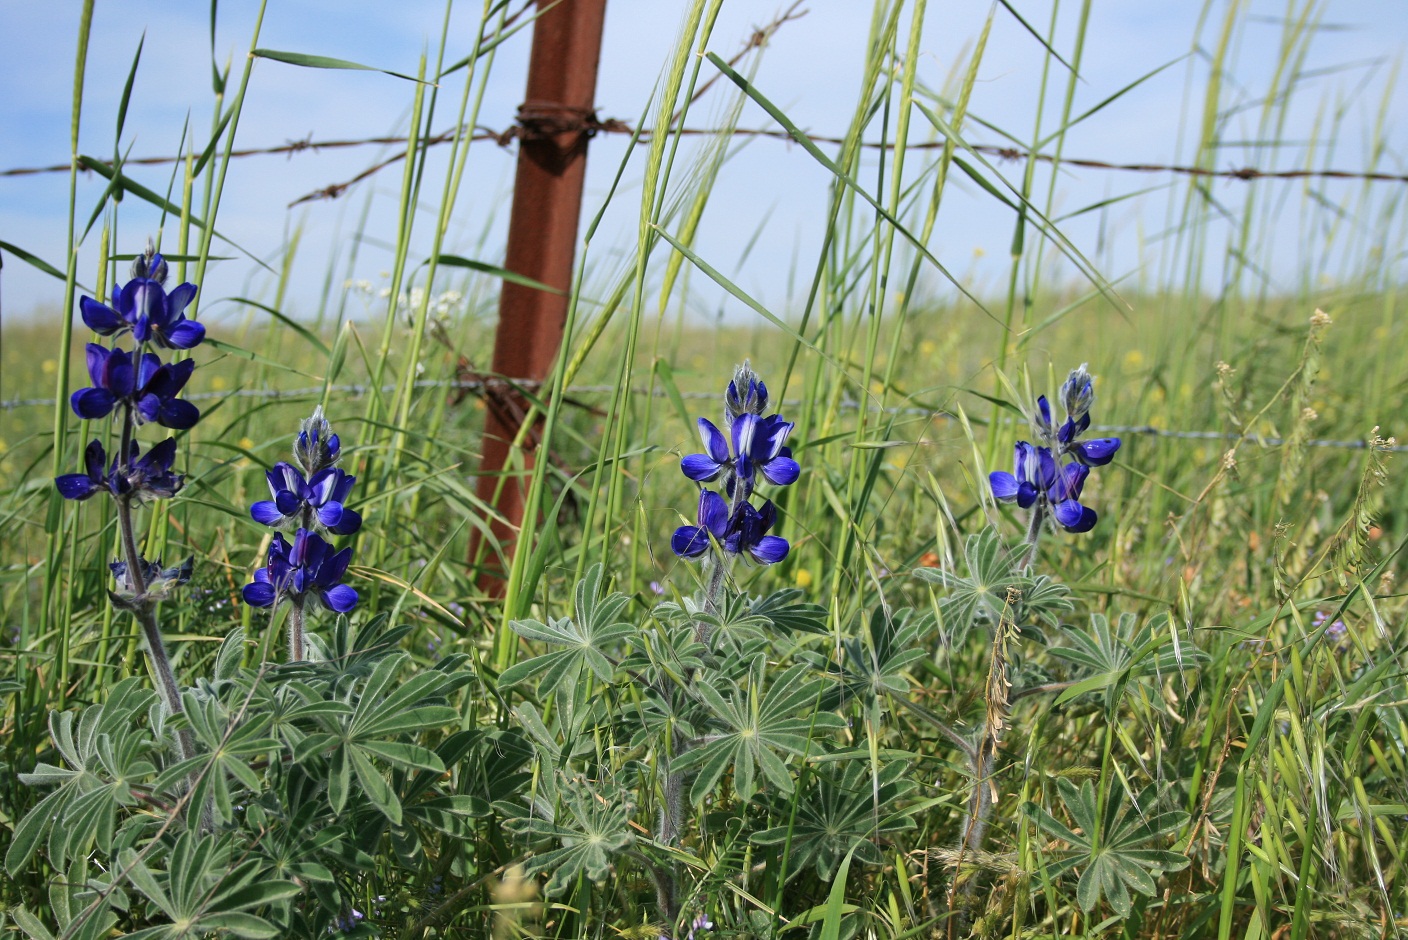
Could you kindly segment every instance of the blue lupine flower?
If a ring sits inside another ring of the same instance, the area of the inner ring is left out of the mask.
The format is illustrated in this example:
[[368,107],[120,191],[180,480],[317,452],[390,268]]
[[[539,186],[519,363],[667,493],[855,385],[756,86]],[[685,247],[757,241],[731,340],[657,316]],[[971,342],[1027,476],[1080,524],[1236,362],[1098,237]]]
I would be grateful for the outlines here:
[[[1047,510],[1058,525],[1070,532],[1087,532],[1097,523],[1097,514],[1079,502],[1090,468],[1108,464],[1121,446],[1120,438],[1108,438],[1083,441],[1078,439],[1090,426],[1089,412],[1094,400],[1093,381],[1084,365],[1070,372],[1060,389],[1059,400],[1067,415],[1058,429],[1054,427],[1050,403],[1044,395],[1038,397],[1031,424],[1039,445],[1019,440],[1014,450],[1014,472],[996,471],[988,476],[993,497],[1002,502],[1016,502],[1021,509],[1033,509],[1043,519]],[[1065,463],[1066,456],[1075,462]]]
[[999,471],[990,473],[990,484],[994,498],[1004,502],[1016,502],[1020,508],[1028,509],[1037,501],[1039,494],[1049,488],[1056,475],[1055,462],[1048,448],[1037,448],[1025,441],[1020,441],[1015,445],[1014,464],[1014,473]]
[[1037,401],[1038,412],[1033,416],[1033,422],[1038,438],[1044,442],[1050,442],[1053,424],[1052,415],[1049,402],[1044,395],[1039,395]]
[[185,318],[184,311],[197,294],[197,286],[184,282],[168,294],[164,288],[168,267],[161,255],[153,252],[139,257],[133,263],[131,280],[113,294],[113,305],[109,307],[92,298],[82,297],[80,308],[84,322],[97,333],[108,336],[131,330],[136,341],[141,344],[154,340],[163,347],[174,349],[190,349],[199,344],[205,336],[205,325]]
[[751,492],[755,469],[761,472],[765,479],[776,485],[789,485],[798,478],[801,469],[785,445],[786,439],[795,425],[776,415],[764,418],[752,413],[745,413],[735,418],[731,426],[732,454],[727,437],[707,418],[699,418],[697,425],[707,453],[686,455],[681,462],[682,473],[695,482],[708,482],[716,479],[726,470],[732,471],[725,478],[730,491],[734,479],[745,481],[745,492]]
[[151,447],[145,456],[138,458],[139,448],[135,441],[131,443],[128,458],[128,469],[124,475],[115,468],[110,476],[110,485],[116,495],[133,494],[142,499],[168,499],[174,497],[183,485],[184,477],[172,472],[177,446],[176,438],[168,438]]
[[776,523],[776,509],[770,500],[765,502],[761,509],[756,509],[746,501],[739,504],[730,518],[727,504],[721,495],[707,489],[701,491],[698,513],[699,525],[678,527],[672,538],[672,550],[680,557],[697,557],[707,551],[712,541],[716,542],[730,555],[748,554],[761,564],[771,564],[782,561],[791,549],[785,538],[765,534]]
[[242,596],[246,603],[258,607],[271,607],[283,596],[300,600],[311,594],[316,594],[326,609],[339,613],[346,613],[356,606],[359,596],[354,588],[339,583],[351,560],[353,550],[349,547],[335,553],[331,546],[318,535],[306,529],[298,529],[291,544],[280,534],[276,534],[269,548],[267,565],[255,572],[253,582],[244,586]]
[[54,479],[62,498],[81,501],[108,487],[108,477],[105,471],[106,454],[99,440],[91,440],[85,451],[84,460],[85,472],[62,475]]
[[136,356],[120,348],[108,349],[92,342],[86,346],[87,367],[93,386],[75,391],[71,397],[71,407],[78,416],[87,420],[96,420],[107,416],[120,401],[130,404],[139,420],[152,421],[176,430],[186,430],[199,421],[199,410],[192,403],[176,398],[194,370],[194,362],[190,360],[164,365],[156,354],[146,353]]
[[266,475],[273,500],[255,502],[251,508],[251,515],[256,521],[272,527],[301,524],[305,510],[314,514],[318,523],[333,533],[344,535],[356,532],[361,524],[361,515],[344,505],[356,478],[333,466],[319,471],[307,482],[297,468],[287,462],[279,462]]
[[152,446],[146,455],[139,458],[139,444],[131,441],[126,472],[120,470],[116,456],[110,467],[104,472],[105,451],[97,439],[90,442],[85,451],[85,472],[61,475],[54,480],[63,498],[82,501],[105,488],[115,496],[132,495],[142,500],[171,498],[181,489],[184,477],[171,472],[176,453],[176,439],[170,438]]
[[1089,468],[1081,464],[1067,464],[1047,488],[1047,498],[1051,505],[1054,518],[1064,530],[1075,533],[1086,532],[1093,528],[1098,518],[1094,511],[1082,505],[1079,501],[1084,482],[1089,473]]

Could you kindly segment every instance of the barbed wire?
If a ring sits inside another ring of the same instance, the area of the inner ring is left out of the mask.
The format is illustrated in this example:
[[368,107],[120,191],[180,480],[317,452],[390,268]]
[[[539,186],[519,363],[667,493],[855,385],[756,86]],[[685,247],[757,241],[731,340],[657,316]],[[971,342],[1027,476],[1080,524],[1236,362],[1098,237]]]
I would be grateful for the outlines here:
[[[1203,166],[1164,163],[1122,162],[1106,159],[1070,157],[1031,151],[1009,145],[973,144],[971,150],[1006,161],[1032,160],[1091,169],[1128,172],[1159,173],[1247,181],[1266,179],[1326,179],[1407,183],[1408,174],[1330,169],[1266,170],[1249,166],[1219,169]],[[624,121],[587,114],[566,116],[546,128],[516,123],[501,132],[477,125],[468,138],[473,141],[493,141],[506,148],[512,141],[565,133],[634,135],[634,129]],[[314,140],[310,137],[275,146],[232,150],[231,158],[284,154],[290,158],[300,153],[371,146],[405,146],[409,140],[403,136],[384,136],[350,139]],[[398,153],[345,181],[319,188],[293,201],[290,206],[314,200],[336,198],[352,186],[405,159],[405,153]],[[679,128],[670,132],[684,136],[746,136],[794,142],[794,136],[785,130],[760,128]],[[0,177],[16,177],[71,171],[70,163],[45,166],[12,168],[0,171]],[[186,159],[175,156],[126,158],[122,165],[149,166],[168,165]],[[419,147],[427,148],[455,141],[458,131],[451,129],[421,140]],[[906,143],[906,150],[938,150],[948,145],[948,141],[935,140]],[[807,134],[807,140],[815,144],[843,145],[846,139],[834,136]],[[861,148],[892,151],[898,143],[862,141]],[[648,128],[641,131],[636,143],[648,143],[656,129]],[[111,167],[113,161],[93,161]]]
[[[1244,436],[1234,432],[1161,429],[1150,425],[1100,425],[1091,427],[1092,431],[1179,440],[1214,441],[1235,441]],[[245,389],[199,392],[184,396],[185,400],[200,401],[232,399],[287,400],[294,401],[324,394],[324,387],[320,385],[285,390],[271,389]],[[944,411],[912,406],[891,406],[882,408],[871,406],[871,413],[953,420],[956,416]],[[472,391],[485,389],[483,381],[419,380],[412,384],[417,391],[437,389]],[[1368,442],[1360,440],[1312,439],[1304,443],[1312,448],[1367,449]],[[32,407],[53,407],[57,402],[54,398],[0,400],[0,412]],[[362,396],[372,391],[374,386],[360,382],[329,386],[327,392],[352,396]],[[570,395],[610,394],[617,390],[612,384],[569,386],[564,393]],[[1284,438],[1254,435],[1245,438],[1266,447],[1278,447],[1286,443]],[[682,400],[710,400],[719,398],[717,393],[683,391],[678,394]],[[631,393],[659,398],[673,397],[663,389],[634,388]],[[844,398],[838,403],[841,410],[854,411],[863,407],[856,399]],[[1408,445],[1380,447],[1383,451],[1399,453],[1408,452]],[[397,384],[384,384],[378,390],[384,395],[398,390]],[[501,380],[531,388],[537,384],[529,380]],[[803,403],[795,399],[785,399],[779,403],[792,409]]]

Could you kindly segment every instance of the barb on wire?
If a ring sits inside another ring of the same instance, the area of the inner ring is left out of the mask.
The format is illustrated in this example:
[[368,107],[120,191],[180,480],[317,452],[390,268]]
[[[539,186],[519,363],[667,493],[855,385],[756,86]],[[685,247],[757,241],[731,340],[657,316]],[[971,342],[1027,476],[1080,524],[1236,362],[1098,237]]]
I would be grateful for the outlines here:
[[[188,394],[184,398],[194,401],[232,398],[294,401],[322,396],[325,386],[317,385],[284,390],[276,389],[250,388],[219,392],[201,392]],[[1090,428],[1095,432],[1127,434],[1175,440],[1237,440],[1243,435],[1233,432],[1161,429],[1150,425],[1103,425]],[[496,382],[533,387],[537,384],[530,380],[493,378],[486,382],[483,378],[468,380],[420,380],[412,383],[416,390],[442,390],[471,393],[481,391]],[[929,408],[892,406],[883,408],[871,406],[871,412],[889,415],[923,417],[951,421],[955,415]],[[0,412],[32,407],[53,407],[57,401],[52,398],[0,400]],[[1369,445],[1363,440],[1314,439],[1305,443],[1312,447],[1350,449],[1364,449]],[[568,395],[614,394],[617,389],[613,384],[569,386],[565,391]],[[331,386],[328,391],[339,395],[364,396],[373,390],[372,384],[350,383]],[[1269,448],[1285,444],[1284,438],[1252,435],[1247,439]],[[686,400],[714,400],[718,393],[682,391],[680,397]],[[633,394],[665,398],[668,394],[662,389],[633,388]],[[862,407],[856,400],[847,398],[838,403],[841,410],[854,411]],[[1408,444],[1384,448],[1391,453],[1408,452]],[[379,392],[384,395],[396,391],[396,384],[384,384]],[[800,400],[783,400],[780,404],[789,407],[800,407]]]

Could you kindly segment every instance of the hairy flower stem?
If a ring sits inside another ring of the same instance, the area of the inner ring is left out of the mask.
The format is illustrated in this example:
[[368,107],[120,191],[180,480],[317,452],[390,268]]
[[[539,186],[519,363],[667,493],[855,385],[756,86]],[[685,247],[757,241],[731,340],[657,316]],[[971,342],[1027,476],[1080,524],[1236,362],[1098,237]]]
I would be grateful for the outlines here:
[[[138,550],[132,514],[130,494],[116,497],[118,522],[126,565],[126,577],[138,602],[134,613],[142,629],[157,681],[158,691],[168,712],[173,715],[182,713],[181,695],[152,603],[144,597],[147,591],[145,563]],[[125,408],[124,413],[121,447],[119,452],[120,472],[126,475],[130,470],[130,446],[133,434],[134,420],[130,408]],[[180,755],[183,760],[194,756],[194,742],[188,729],[177,733]]]
[[289,647],[289,662],[295,662],[303,661],[306,657],[305,609],[303,599],[299,598],[292,599],[287,628],[287,635]]
[[[301,595],[293,598],[287,626],[287,638],[289,649],[289,662],[299,662],[305,660],[307,653],[304,599]],[[305,505],[299,518],[299,528],[311,529],[313,522],[313,510]]]
[[1038,547],[1040,537],[1045,524],[1045,502],[1039,499],[1032,510],[1027,533],[1023,544],[1027,548],[1021,566],[1024,570],[1030,570],[1034,565],[1037,559]]

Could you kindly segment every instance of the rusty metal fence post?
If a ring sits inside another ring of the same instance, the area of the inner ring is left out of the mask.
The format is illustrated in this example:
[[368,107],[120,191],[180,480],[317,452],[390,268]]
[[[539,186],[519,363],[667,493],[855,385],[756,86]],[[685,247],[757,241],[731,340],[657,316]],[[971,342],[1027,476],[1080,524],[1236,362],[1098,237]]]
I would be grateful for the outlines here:
[[[594,100],[606,0],[536,0],[540,16],[535,22],[525,100],[519,109],[519,151],[504,268],[559,290],[551,293],[504,281],[486,404],[479,496],[494,505],[507,522],[493,525],[494,536],[506,550],[513,544],[523,517],[527,475],[503,476],[526,407],[503,379],[512,378],[541,383],[551,370],[563,338],[582,199],[588,141],[594,124]],[[479,583],[492,591],[502,583],[495,564],[487,563]],[[522,466],[532,468],[535,433],[524,438]],[[473,539],[470,550],[470,561],[482,560],[481,540]]]

